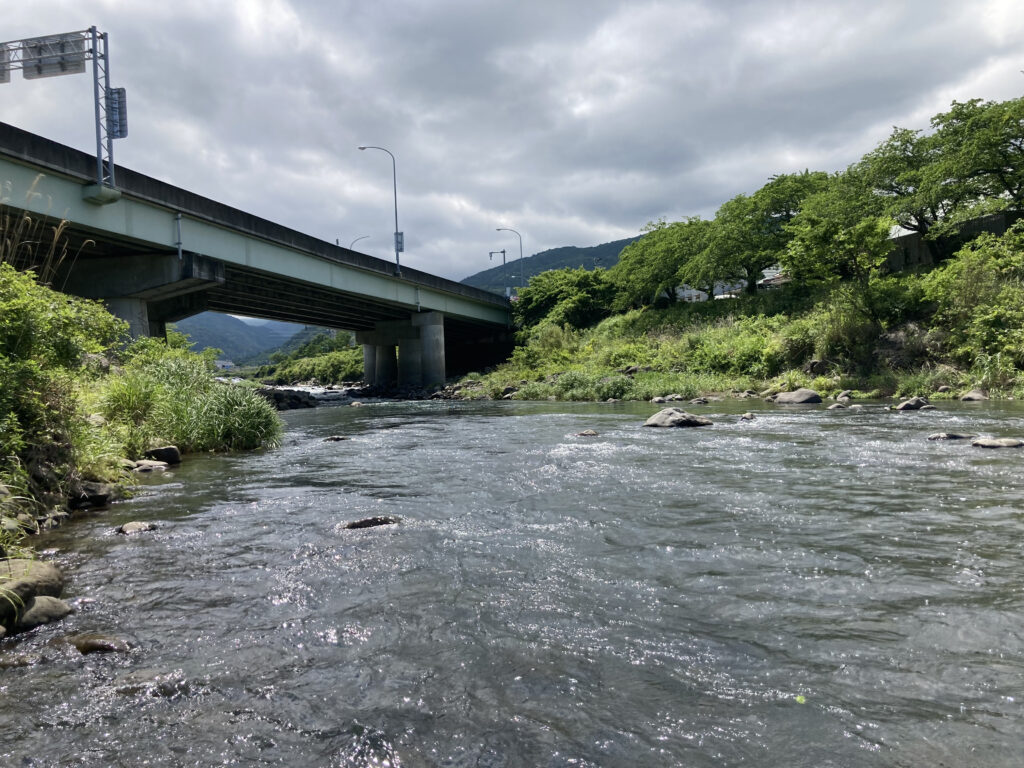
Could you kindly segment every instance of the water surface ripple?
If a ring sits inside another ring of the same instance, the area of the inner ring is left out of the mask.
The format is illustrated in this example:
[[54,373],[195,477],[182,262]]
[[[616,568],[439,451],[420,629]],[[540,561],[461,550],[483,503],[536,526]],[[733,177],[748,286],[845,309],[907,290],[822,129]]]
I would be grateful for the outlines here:
[[[1019,766],[1024,749],[1024,503],[1024,452],[925,440],[938,430],[1024,437],[1024,407],[1016,403],[944,404],[934,412],[893,413],[873,404],[859,412],[758,405],[754,422],[738,421],[748,402],[691,406],[716,421],[709,429],[657,430],[640,426],[657,407],[645,404],[455,403],[427,402],[290,412],[283,448],[255,455],[193,457],[173,473],[147,481],[137,498],[41,539],[71,576],[68,594],[79,610],[60,626],[40,629],[6,652],[38,663],[0,670],[0,764],[14,766],[780,766]],[[54,639],[81,630],[128,638],[135,647],[128,655],[82,656]],[[117,523],[152,519],[159,530],[130,538],[111,533]],[[397,526],[349,531],[345,523],[374,515],[396,515]]]

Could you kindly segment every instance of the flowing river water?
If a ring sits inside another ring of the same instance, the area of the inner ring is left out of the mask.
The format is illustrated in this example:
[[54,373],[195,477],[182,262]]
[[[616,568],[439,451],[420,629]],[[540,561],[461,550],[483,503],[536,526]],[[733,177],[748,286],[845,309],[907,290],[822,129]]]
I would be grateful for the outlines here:
[[[780,766],[1021,766],[1024,758],[1024,449],[984,450],[963,441],[927,441],[938,430],[1024,438],[1024,403],[941,404],[936,412],[893,413],[874,403],[857,412],[730,401],[687,408],[711,416],[714,427],[651,430],[640,425],[660,406],[641,404],[403,402],[289,412],[282,448],[249,455],[187,457],[179,469],[145,481],[137,497],[38,540],[67,573],[75,615],[7,644],[7,653],[35,663],[0,669],[0,766]],[[130,653],[82,656],[58,638],[89,630],[129,640]],[[345,523],[377,515],[397,515],[399,524],[351,531]],[[158,523],[152,532],[126,538],[112,529],[131,519]]]

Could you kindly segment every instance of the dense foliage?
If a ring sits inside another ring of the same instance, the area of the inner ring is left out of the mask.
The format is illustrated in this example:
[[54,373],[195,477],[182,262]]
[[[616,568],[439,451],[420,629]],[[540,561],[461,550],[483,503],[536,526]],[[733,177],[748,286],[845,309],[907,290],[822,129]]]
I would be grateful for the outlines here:
[[362,347],[354,345],[353,336],[346,331],[319,332],[293,349],[272,354],[270,364],[260,367],[255,374],[259,379],[279,384],[302,382],[312,382],[324,385],[345,381],[358,381],[363,375]]

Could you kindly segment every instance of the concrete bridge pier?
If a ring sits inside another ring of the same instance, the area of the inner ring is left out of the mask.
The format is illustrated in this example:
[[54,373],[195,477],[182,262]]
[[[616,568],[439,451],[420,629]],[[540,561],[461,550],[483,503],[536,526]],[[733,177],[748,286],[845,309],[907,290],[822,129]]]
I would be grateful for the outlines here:
[[444,323],[443,314],[438,312],[413,313],[408,321],[388,321],[376,323],[373,331],[361,331],[356,333],[356,340],[363,345],[364,379],[368,385],[386,387],[396,384],[400,387],[409,387],[441,385],[445,380]]

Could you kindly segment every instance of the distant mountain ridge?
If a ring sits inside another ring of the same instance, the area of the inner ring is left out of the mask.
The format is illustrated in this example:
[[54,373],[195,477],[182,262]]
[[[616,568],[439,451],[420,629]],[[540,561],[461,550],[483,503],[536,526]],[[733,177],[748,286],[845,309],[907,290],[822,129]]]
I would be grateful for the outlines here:
[[237,363],[256,360],[282,346],[303,329],[300,325],[275,321],[248,323],[230,315],[211,312],[203,312],[173,324],[174,329],[187,335],[197,351],[212,347],[222,350],[222,358]]
[[546,250],[522,259],[522,266],[518,257],[506,259],[507,278],[501,265],[474,274],[462,280],[463,284],[502,294],[506,285],[517,287],[521,282],[521,270],[527,283],[532,276],[551,269],[574,268],[581,267],[590,270],[600,267],[607,269],[617,264],[621,250],[643,236],[639,235],[634,237],[588,247],[567,246]]

